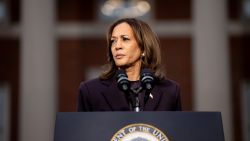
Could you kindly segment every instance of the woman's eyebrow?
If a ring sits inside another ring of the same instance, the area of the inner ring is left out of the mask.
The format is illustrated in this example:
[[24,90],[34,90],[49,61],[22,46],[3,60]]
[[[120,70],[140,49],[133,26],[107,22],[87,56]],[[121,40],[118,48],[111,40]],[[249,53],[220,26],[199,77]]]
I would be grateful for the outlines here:
[[127,35],[121,35],[121,37],[130,37]]
[[[115,39],[119,37],[116,36],[111,36],[111,39]],[[129,35],[120,35],[120,37],[129,37]]]

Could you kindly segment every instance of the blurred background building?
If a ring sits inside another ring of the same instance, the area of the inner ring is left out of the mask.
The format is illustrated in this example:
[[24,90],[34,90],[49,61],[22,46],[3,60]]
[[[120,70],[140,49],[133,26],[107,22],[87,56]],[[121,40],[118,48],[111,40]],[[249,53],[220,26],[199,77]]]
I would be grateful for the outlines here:
[[250,141],[250,40],[249,32],[250,22],[250,0],[53,0],[0,0],[0,141],[52,141],[56,112],[76,112],[76,95],[80,82],[97,76],[102,70],[102,65],[107,62],[106,53],[106,32],[109,25],[115,20],[122,17],[137,17],[147,22],[158,35],[161,43],[162,54],[167,76],[181,84],[181,96],[184,111],[218,111],[222,113],[226,141]]

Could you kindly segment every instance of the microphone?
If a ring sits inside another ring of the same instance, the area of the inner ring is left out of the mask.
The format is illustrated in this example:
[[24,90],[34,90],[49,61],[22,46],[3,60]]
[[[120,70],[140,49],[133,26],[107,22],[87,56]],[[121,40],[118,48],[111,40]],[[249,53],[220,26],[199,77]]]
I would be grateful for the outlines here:
[[141,78],[140,76],[141,80],[142,86],[146,91],[151,91],[153,87],[154,83],[154,77],[153,72],[149,69],[142,69],[141,74]]
[[141,78],[140,76],[141,80],[141,84],[143,89],[145,89],[144,105],[144,108],[149,98],[149,96],[154,84],[154,77],[153,72],[149,69],[142,69],[141,74]]
[[127,75],[124,70],[120,69],[121,70],[117,70],[117,82],[118,86],[122,91],[127,92],[128,92],[130,87],[130,83],[129,83]]
[[124,70],[120,69],[121,70],[117,70],[116,76],[117,80],[117,82],[119,89],[123,91],[126,95],[126,97],[128,101],[131,105],[129,106],[133,106],[130,108],[132,109],[136,112],[139,112],[140,111],[139,104],[140,106],[138,96],[137,98],[135,94],[129,93],[131,92],[130,85],[127,75]]

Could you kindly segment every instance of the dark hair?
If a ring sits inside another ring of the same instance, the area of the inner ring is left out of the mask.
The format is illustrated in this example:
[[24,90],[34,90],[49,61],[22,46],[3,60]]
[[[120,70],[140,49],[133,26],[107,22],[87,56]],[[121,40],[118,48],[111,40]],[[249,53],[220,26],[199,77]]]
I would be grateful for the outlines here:
[[133,18],[123,18],[113,23],[110,27],[107,34],[107,38],[108,56],[108,64],[106,64],[107,68],[106,67],[107,70],[101,74],[100,78],[104,79],[108,79],[115,75],[117,68],[114,61],[111,50],[111,40],[110,40],[112,35],[113,29],[118,25],[125,22],[125,23],[129,24],[133,31],[136,40],[141,50],[141,51],[146,55],[142,57],[142,68],[148,68],[152,70],[153,71],[156,78],[161,79],[165,77],[165,76],[162,70],[161,59],[161,55],[158,37],[156,35],[151,29],[148,24],[140,20]]

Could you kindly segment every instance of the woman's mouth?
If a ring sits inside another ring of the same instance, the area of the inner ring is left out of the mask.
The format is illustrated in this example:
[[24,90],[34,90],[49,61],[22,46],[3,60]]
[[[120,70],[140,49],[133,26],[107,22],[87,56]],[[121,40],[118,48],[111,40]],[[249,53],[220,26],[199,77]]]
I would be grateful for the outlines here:
[[126,55],[122,54],[116,54],[115,57],[116,59],[120,59],[124,57]]

